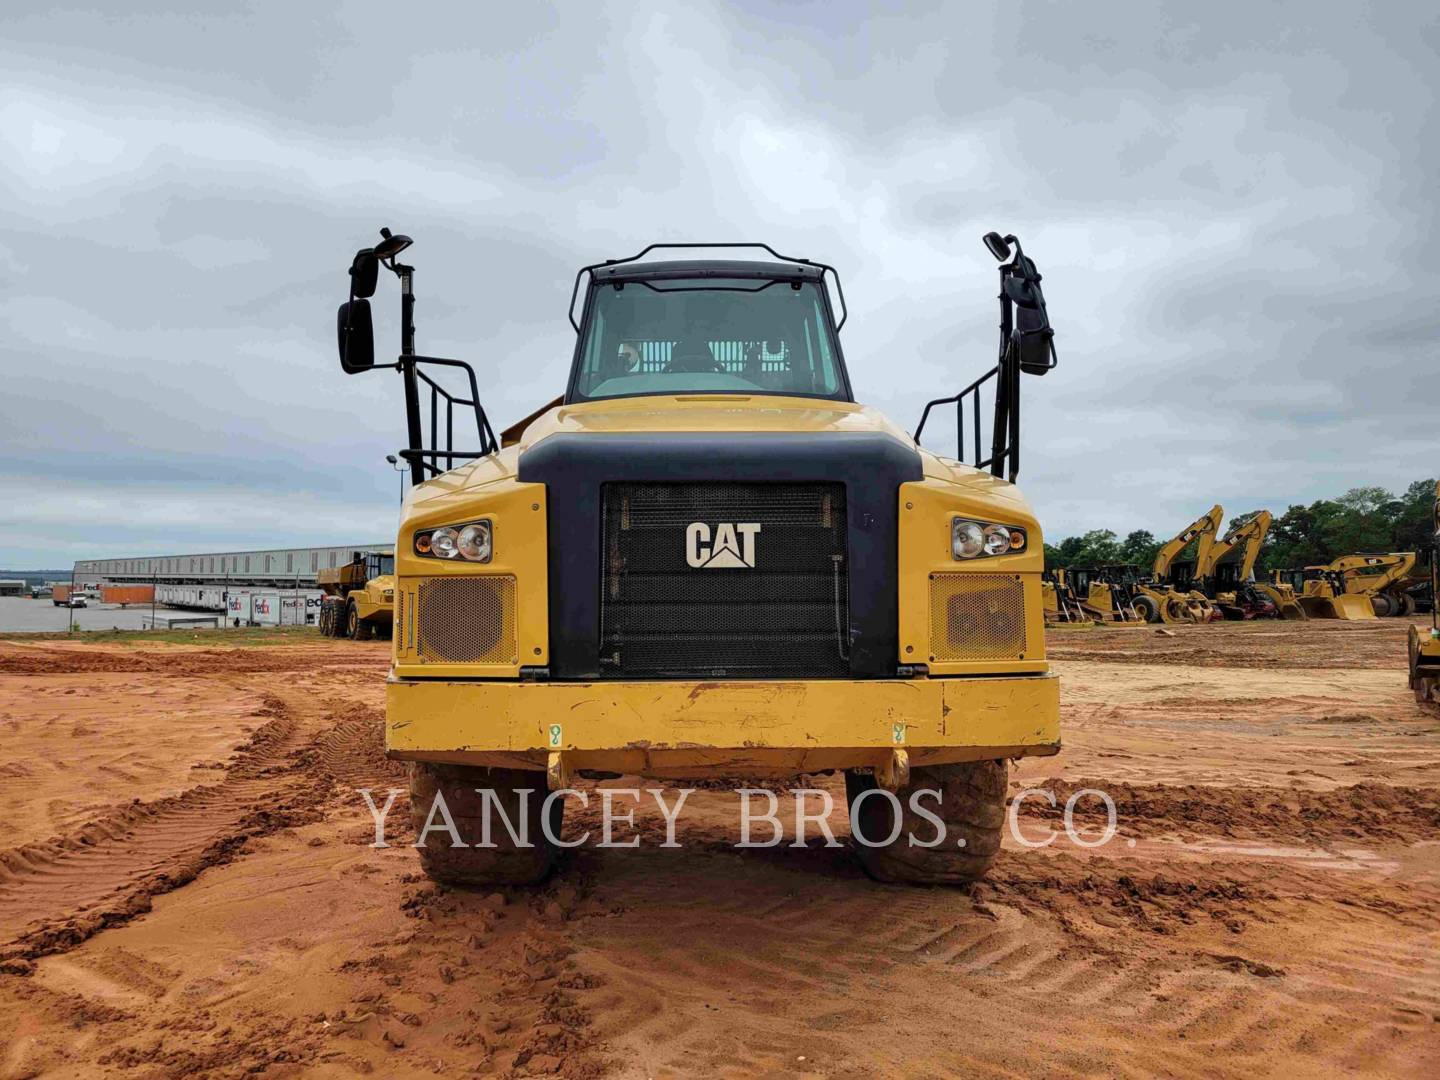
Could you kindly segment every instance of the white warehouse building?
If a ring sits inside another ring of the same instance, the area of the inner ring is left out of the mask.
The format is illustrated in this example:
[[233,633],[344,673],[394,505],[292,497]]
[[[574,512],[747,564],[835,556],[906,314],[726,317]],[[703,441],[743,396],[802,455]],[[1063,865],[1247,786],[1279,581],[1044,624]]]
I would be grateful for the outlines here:
[[[390,551],[394,541],[380,543],[316,547],[76,560],[72,580],[81,590],[96,590],[108,585],[154,585],[156,602],[172,607],[224,612],[227,616],[250,622],[306,622],[318,606],[317,571],[347,564],[357,552]],[[301,609],[299,614],[284,614],[291,608]]]

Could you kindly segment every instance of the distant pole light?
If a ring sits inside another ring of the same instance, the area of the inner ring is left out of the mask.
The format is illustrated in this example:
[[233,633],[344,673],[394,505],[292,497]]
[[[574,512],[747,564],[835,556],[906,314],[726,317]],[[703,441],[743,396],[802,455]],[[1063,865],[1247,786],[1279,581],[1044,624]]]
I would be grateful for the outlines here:
[[399,475],[399,500],[403,505],[404,478],[404,474],[407,470],[407,466],[400,462],[399,458],[394,454],[386,454],[386,460]]

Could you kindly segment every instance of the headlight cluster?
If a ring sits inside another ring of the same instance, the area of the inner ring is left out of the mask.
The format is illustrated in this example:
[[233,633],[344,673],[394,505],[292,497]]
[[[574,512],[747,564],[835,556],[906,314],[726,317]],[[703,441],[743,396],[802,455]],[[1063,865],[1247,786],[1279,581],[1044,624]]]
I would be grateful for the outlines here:
[[414,550],[419,556],[451,560],[461,559],[482,563],[490,562],[493,551],[493,539],[492,524],[488,519],[461,525],[442,527],[415,533]]
[[1007,525],[982,522],[956,517],[952,522],[952,556],[958,560],[989,556],[997,556],[1024,550],[1027,540],[1023,529]]

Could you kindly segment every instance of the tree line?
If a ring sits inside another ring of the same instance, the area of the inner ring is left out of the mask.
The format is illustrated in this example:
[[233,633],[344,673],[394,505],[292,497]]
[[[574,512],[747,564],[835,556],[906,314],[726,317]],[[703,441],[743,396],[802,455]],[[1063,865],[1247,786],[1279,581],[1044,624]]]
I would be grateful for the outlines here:
[[[1357,487],[1334,499],[1320,499],[1308,505],[1291,505],[1284,513],[1276,516],[1263,544],[1256,569],[1257,577],[1274,569],[1326,564],[1338,557],[1361,552],[1419,551],[1431,544],[1436,480],[1428,479],[1412,482],[1399,497],[1380,487]],[[1121,539],[1113,530],[1099,529],[1044,545],[1046,569],[1121,564],[1136,565],[1148,571],[1160,547],[1173,533],[1158,539],[1147,529],[1134,530]],[[1225,531],[1252,518],[1259,510],[1232,516]],[[1188,522],[1176,523],[1176,533]]]

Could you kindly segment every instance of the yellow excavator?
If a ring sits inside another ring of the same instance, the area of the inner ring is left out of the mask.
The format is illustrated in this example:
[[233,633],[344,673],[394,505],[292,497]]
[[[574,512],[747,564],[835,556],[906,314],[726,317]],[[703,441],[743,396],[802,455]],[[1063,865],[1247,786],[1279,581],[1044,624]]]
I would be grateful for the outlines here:
[[1156,554],[1150,580],[1133,582],[1134,593],[1133,606],[1147,621],[1171,623],[1212,621],[1223,617],[1203,592],[1190,588],[1189,578],[1181,572],[1177,559],[1193,541],[1197,546],[1196,559],[1191,569],[1208,564],[1211,558],[1211,551],[1223,520],[1223,508],[1217,504],[1163,545]]
[[[1427,628],[1412,623],[1408,631],[1409,683],[1418,703],[1440,705],[1440,604],[1431,604],[1431,626]],[[1437,481],[1433,511],[1433,528],[1429,554],[1432,595],[1440,597],[1440,482]]]
[[[1209,545],[1208,551],[1197,558],[1196,575],[1206,596],[1226,620],[1246,620],[1256,618],[1283,617],[1282,600],[1252,580],[1254,568],[1273,519],[1270,511],[1260,511],[1245,521],[1232,527],[1224,538]],[[1288,603],[1298,612],[1299,606],[1291,599]]]

